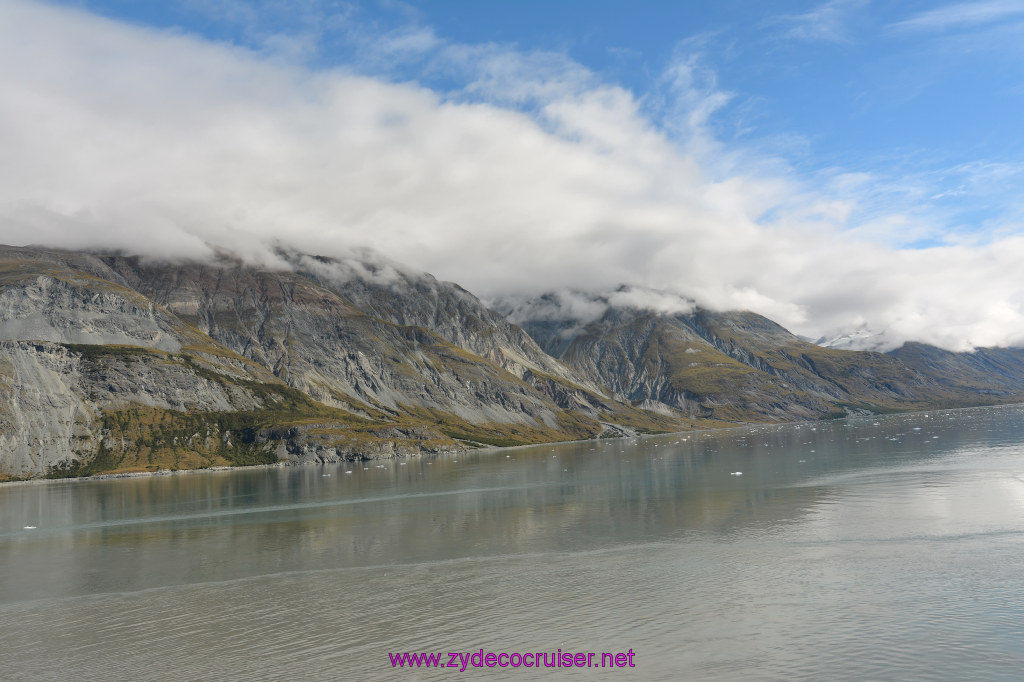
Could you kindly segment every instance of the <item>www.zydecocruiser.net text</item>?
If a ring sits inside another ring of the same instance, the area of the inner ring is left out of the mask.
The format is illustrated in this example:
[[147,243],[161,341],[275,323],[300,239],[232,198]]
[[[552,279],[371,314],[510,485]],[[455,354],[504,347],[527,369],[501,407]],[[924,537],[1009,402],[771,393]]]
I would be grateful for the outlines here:
[[541,668],[612,668],[635,667],[634,659],[635,653],[631,648],[626,652],[564,652],[560,649],[554,652],[486,652],[482,649],[472,652],[436,652],[428,653],[414,652],[388,653],[389,659],[393,668],[449,668],[465,672],[468,668],[496,667],[503,668],[512,667]]

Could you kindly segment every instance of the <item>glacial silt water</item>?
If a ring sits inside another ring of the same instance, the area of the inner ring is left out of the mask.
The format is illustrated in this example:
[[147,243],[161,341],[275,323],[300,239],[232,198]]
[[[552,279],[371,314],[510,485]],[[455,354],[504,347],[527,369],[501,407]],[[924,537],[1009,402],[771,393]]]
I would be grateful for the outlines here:
[[[1019,680],[1024,669],[1024,408],[1015,406],[925,413],[470,453],[439,458],[247,470],[116,480],[0,486],[0,661],[5,679],[161,680],[166,679],[639,679]],[[570,669],[493,667],[393,669],[389,652],[476,652],[634,652],[634,667]]]

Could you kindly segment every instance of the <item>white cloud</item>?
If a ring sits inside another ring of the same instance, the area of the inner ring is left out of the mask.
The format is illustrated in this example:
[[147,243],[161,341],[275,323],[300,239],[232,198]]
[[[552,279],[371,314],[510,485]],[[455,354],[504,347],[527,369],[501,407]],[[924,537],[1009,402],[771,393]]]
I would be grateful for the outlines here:
[[600,318],[610,308],[606,297],[576,290],[565,288],[559,291],[546,292],[541,296],[514,300],[504,299],[501,303],[501,309],[511,321],[518,323],[526,321],[571,322],[573,328],[578,328]]
[[694,311],[696,306],[693,301],[673,293],[630,286],[626,286],[606,295],[610,306],[647,310],[667,315],[686,314]]
[[787,15],[776,18],[772,23],[777,23],[787,27],[785,34],[787,38],[804,41],[842,43],[850,42],[850,19],[853,12],[867,4],[866,0],[830,0],[805,13],[797,15]]
[[889,25],[889,29],[899,31],[941,31],[956,28],[972,27],[995,22],[1015,16],[1024,15],[1024,0],[988,0],[981,2],[973,2],[953,4],[919,13],[908,19]]
[[[519,52],[506,47],[445,45],[424,29],[392,44],[414,52],[430,67],[464,75],[465,90],[439,93],[413,83],[398,84],[341,70],[318,71],[176,33],[127,26],[74,10],[10,0],[0,5],[0,242],[126,248],[150,255],[202,257],[216,247],[233,249],[252,261],[276,264],[275,244],[343,258],[362,245],[455,282],[486,298],[570,290],[613,292],[623,283],[634,285],[633,304],[659,309],[676,304],[638,292],[645,288],[682,292],[706,307],[754,309],[811,338],[864,325],[894,340],[918,339],[955,347],[1024,341],[1024,295],[1016,271],[1024,255],[1024,240],[1011,236],[979,246],[959,244],[909,251],[878,243],[885,229],[916,230],[914,220],[894,211],[858,232],[850,222],[858,198],[878,190],[876,178],[837,172],[827,192],[811,191],[770,159],[752,157],[713,138],[705,123],[726,96],[682,54],[670,76],[675,99],[658,106],[660,113],[676,111],[683,128],[669,131],[651,119],[649,103],[598,78],[560,54]],[[599,309],[578,303],[584,317]]]
[[340,284],[358,279],[379,286],[400,288],[411,280],[422,280],[422,273],[408,268],[405,264],[396,262],[377,252],[363,248],[354,248],[350,256],[330,260],[308,254],[289,252],[286,247],[282,256],[285,262],[294,266],[297,270],[311,274],[323,280]]

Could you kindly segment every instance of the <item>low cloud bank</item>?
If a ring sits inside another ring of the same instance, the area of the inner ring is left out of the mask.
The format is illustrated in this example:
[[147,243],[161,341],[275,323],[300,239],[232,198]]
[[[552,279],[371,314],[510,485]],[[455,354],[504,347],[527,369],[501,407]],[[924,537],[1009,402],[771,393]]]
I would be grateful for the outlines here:
[[504,297],[494,303],[511,321],[518,323],[529,321],[568,322],[574,327],[581,327],[601,318],[609,309],[629,309],[644,310],[666,315],[689,314],[697,308],[694,301],[672,293],[625,285],[621,285],[614,290],[605,292],[586,292],[570,289],[548,292],[536,297]]
[[[484,60],[475,51],[448,45],[445,64],[468,53],[479,71],[461,64],[466,81],[460,91],[437,92],[413,83],[396,83],[343,70],[313,70],[189,36],[129,26],[74,10],[12,0],[0,6],[0,149],[0,241],[14,245],[39,244],[68,248],[119,248],[154,257],[207,258],[226,248],[251,262],[279,266],[278,246],[346,259],[363,246],[461,285],[486,299],[536,296],[549,291],[605,292],[608,303],[675,312],[685,299],[713,309],[743,308],[759,312],[808,337],[835,336],[861,327],[884,332],[889,346],[915,339],[957,349],[1024,342],[1024,292],[1017,268],[1024,259],[1024,240],[1012,236],[982,245],[945,245],[916,250],[891,248],[864,238],[871,226],[848,226],[854,195],[813,193],[787,173],[745,171],[743,160],[701,127],[723,94],[696,90],[676,93],[686,108],[683,134],[654,121],[643,100],[578,68],[555,68],[546,60],[490,48]],[[899,225],[905,218],[894,213],[876,223]],[[651,290],[684,292],[687,299]]]

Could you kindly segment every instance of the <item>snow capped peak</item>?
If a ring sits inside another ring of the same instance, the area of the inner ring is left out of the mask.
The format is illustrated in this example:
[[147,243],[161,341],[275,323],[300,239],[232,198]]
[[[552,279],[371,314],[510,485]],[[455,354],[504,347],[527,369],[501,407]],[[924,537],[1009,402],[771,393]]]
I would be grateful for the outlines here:
[[889,350],[895,345],[887,335],[885,331],[875,331],[865,327],[861,327],[851,331],[839,332],[819,338],[815,343],[819,346],[844,350],[876,351],[883,352]]

